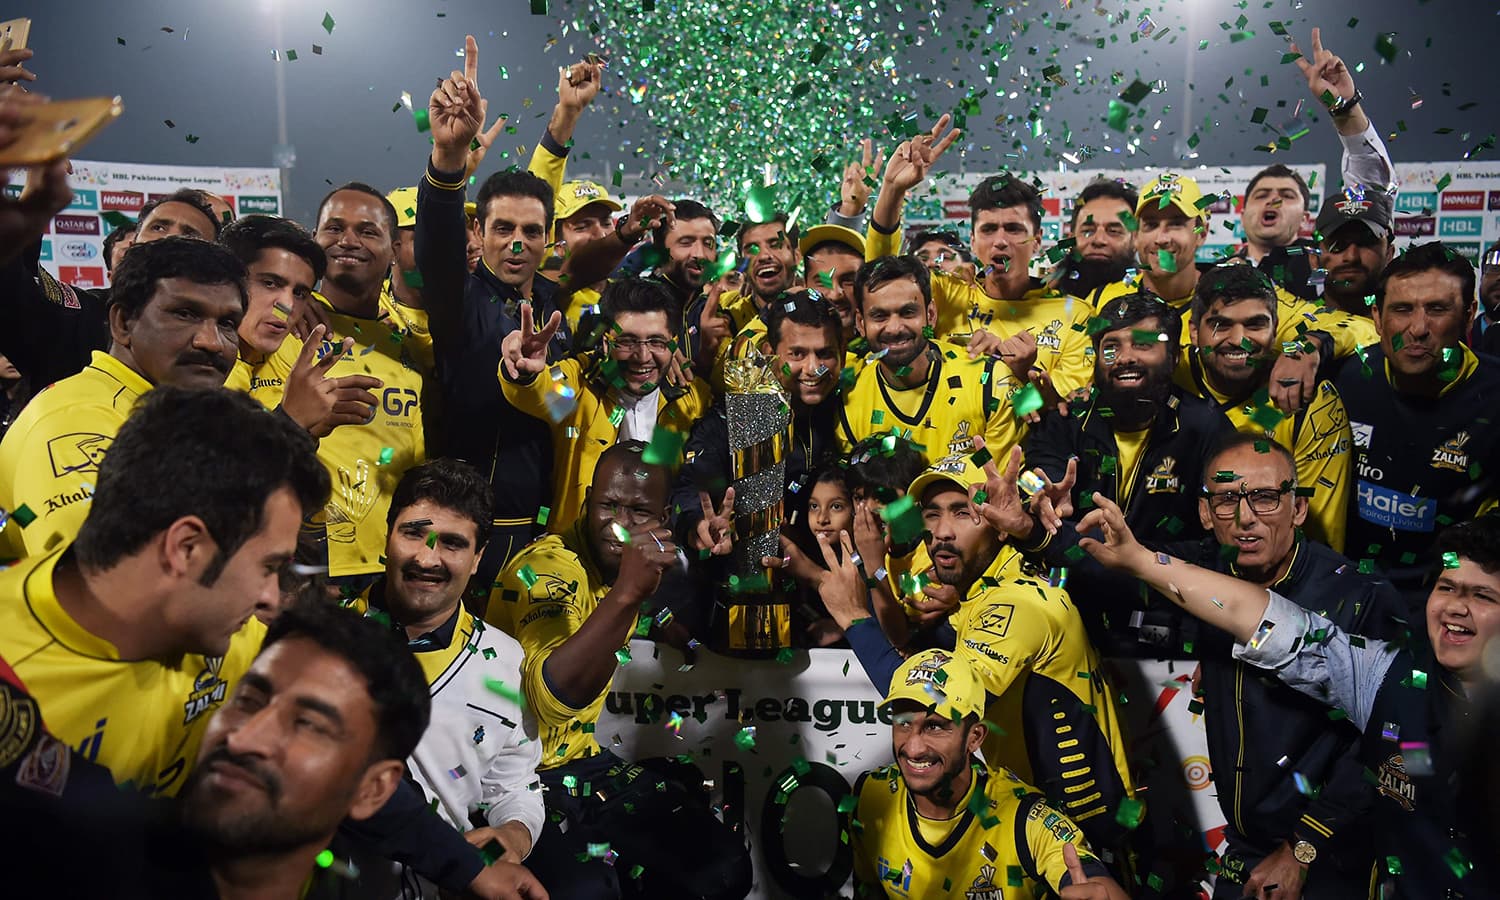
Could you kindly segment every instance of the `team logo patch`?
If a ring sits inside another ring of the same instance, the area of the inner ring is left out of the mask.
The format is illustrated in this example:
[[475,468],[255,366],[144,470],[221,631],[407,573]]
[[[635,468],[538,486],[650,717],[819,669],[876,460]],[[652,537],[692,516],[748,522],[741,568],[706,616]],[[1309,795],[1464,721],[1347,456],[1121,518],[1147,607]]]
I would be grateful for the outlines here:
[[1371,445],[1373,434],[1373,426],[1369,424],[1350,421],[1355,447],[1364,448],[1368,449]]
[[1056,351],[1060,350],[1061,341],[1060,332],[1064,323],[1059,319],[1053,319],[1036,337],[1037,347]]
[[978,629],[999,638],[1005,637],[1014,614],[1014,606],[1010,604],[997,604],[985,610],[976,623]]
[[1471,438],[1470,434],[1465,430],[1458,433],[1435,448],[1432,455],[1431,464],[1432,468],[1454,471],[1462,473],[1467,471],[1469,467],[1469,459],[1465,447]]
[[1399,754],[1394,754],[1381,764],[1378,770],[1378,781],[1377,786],[1379,793],[1393,800],[1408,812],[1414,810],[1415,798],[1415,786],[1406,771],[1403,756]]
[[1152,196],[1167,194],[1177,195],[1183,191],[1184,187],[1180,180],[1181,176],[1177,173],[1166,173],[1160,177],[1151,192]]
[[1161,493],[1179,493],[1181,489],[1181,483],[1179,478],[1174,472],[1176,461],[1174,457],[1166,456],[1155,468],[1147,479],[1145,485],[1148,493],[1154,494]]
[[227,683],[219,676],[223,657],[210,657],[205,659],[205,665],[195,677],[193,688],[184,706],[184,715],[183,724],[187,725],[208,711],[217,707],[227,696]]
[[112,442],[112,437],[98,433],[76,432],[58,436],[48,441],[49,457],[55,477],[60,478],[70,474],[96,473],[108,447]]
[[7,767],[21,757],[30,743],[37,727],[38,720],[37,707],[34,701],[6,683],[0,686],[0,768]]
[[941,652],[934,652],[930,658],[926,659],[909,670],[905,681],[906,685],[929,684],[933,682],[935,673],[952,658]]
[[974,879],[969,888],[965,893],[966,900],[1003,900],[1003,890],[995,885],[994,880],[997,871],[994,866],[986,864],[981,867],[979,875]]
[[1334,200],[1334,206],[1342,215],[1356,217],[1361,216],[1370,209],[1370,202],[1366,199],[1364,185],[1345,186],[1341,197]]
[[969,455],[974,452],[974,440],[971,434],[971,423],[965,420],[960,422],[948,444],[948,456],[956,456]]
[[68,746],[45,732],[37,744],[21,763],[16,774],[16,782],[19,786],[61,797],[66,786],[70,768],[71,756]]

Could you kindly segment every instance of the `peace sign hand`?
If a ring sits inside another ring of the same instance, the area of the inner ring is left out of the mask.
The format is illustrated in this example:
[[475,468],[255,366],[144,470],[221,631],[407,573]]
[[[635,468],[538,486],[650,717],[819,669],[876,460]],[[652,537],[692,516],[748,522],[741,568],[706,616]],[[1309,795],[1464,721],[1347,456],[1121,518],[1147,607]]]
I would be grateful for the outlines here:
[[561,311],[554,310],[544,326],[539,330],[534,327],[532,305],[523,302],[520,307],[520,327],[506,335],[502,343],[502,359],[507,375],[514,380],[527,381],[547,369],[547,348],[560,327],[562,320]]
[[729,555],[733,547],[733,534],[732,523],[734,499],[734,490],[731,486],[725,492],[723,500],[718,510],[715,510],[710,497],[706,492],[700,491],[699,496],[703,517],[697,524],[695,531],[690,540],[695,550],[706,551],[715,556]]
[[329,376],[330,369],[350,352],[354,339],[348,336],[320,359],[314,359],[326,331],[325,326],[319,325],[313,329],[286,379],[281,407],[282,411],[314,436],[320,438],[328,435],[337,426],[349,424],[364,424],[371,420],[378,402],[372,391],[384,386],[380,379],[367,375]]
[[873,142],[869,137],[861,140],[861,160],[851,161],[845,168],[840,187],[841,202],[839,210],[842,215],[853,217],[862,214],[868,203],[873,187],[868,181],[872,174],[881,169],[885,159],[884,149],[873,150]]
[[478,57],[477,41],[470,34],[466,37],[464,71],[454,70],[430,95],[428,107],[428,117],[434,146],[432,161],[435,168],[448,173],[466,167],[470,144],[474,141],[487,118],[487,102],[482,98],[477,85]]
[[[1020,446],[1012,447],[1002,474],[993,458],[986,461],[983,467],[986,480],[983,485],[970,485],[969,492],[972,500],[982,488],[986,496],[975,505],[984,521],[998,533],[1023,539],[1029,537],[1035,526],[1034,520],[1023,504],[1019,493],[1018,480],[1023,455]],[[984,449],[983,437],[975,437],[975,449]]]

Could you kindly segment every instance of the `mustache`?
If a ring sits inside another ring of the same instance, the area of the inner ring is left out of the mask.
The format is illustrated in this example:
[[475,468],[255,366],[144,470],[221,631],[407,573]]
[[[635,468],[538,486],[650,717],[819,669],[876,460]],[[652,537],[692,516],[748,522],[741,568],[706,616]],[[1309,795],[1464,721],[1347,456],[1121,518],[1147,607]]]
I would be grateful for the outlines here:
[[929,548],[929,554],[934,555],[940,552],[946,552],[961,557],[960,549],[956,545],[946,542],[941,542],[935,543]]
[[226,745],[221,745],[199,761],[197,768],[206,772],[210,765],[217,762],[223,762],[231,764],[249,772],[265,786],[269,799],[274,807],[279,801],[283,787],[278,776],[274,772],[255,757],[235,754],[228,749]]
[[177,359],[177,365],[203,365],[210,366],[227,375],[232,368],[232,363],[221,355],[211,354],[204,351],[190,350],[180,355]]
[[429,569],[410,563],[402,567],[402,574],[407,577],[435,577],[447,582],[451,578],[451,574],[447,568],[443,566]]

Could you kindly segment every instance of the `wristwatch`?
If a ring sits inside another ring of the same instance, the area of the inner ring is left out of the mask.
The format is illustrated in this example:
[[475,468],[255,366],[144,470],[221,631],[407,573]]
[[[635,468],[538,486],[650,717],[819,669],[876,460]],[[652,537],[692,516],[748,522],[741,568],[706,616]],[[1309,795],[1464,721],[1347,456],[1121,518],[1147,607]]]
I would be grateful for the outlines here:
[[1297,840],[1293,846],[1293,854],[1295,859],[1300,863],[1307,865],[1313,864],[1317,857],[1317,848],[1311,843],[1304,840]]
[[1353,107],[1361,102],[1363,98],[1362,93],[1356,88],[1354,94],[1327,107],[1330,114],[1334,116],[1342,116],[1348,114]]

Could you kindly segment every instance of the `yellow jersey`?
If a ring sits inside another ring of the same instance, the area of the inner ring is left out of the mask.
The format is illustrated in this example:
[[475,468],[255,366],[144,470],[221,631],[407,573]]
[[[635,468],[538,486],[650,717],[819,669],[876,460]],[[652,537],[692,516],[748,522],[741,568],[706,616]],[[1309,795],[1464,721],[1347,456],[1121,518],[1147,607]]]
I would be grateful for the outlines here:
[[1006,368],[990,358],[971,359],[949,345],[929,343],[929,370],[927,380],[911,388],[901,388],[888,385],[879,362],[864,366],[846,392],[839,431],[844,452],[849,452],[858,441],[873,434],[895,431],[915,444],[928,463],[952,455],[974,453],[974,436],[983,436],[992,455],[1001,460],[1024,437],[1025,426],[1013,414],[1009,398],[1019,387]]
[[[940,296],[935,277],[933,278],[932,298],[936,309],[935,336],[939,339],[965,336],[973,332],[974,328],[969,319],[970,308],[967,298],[960,298],[956,292],[943,292]],[[872,220],[868,226],[865,241],[865,260],[869,262],[888,256],[898,255],[900,251],[901,230],[898,226],[895,232],[887,233],[877,230]]]
[[919,815],[896,764],[863,774],[854,788],[857,801],[850,830],[856,897],[927,898],[1002,900],[1006,897],[1037,897],[1058,893],[1069,883],[1063,847],[1073,844],[1089,877],[1109,875],[1093,855],[1078,825],[1005,769],[988,772],[977,760],[971,764],[971,785],[952,820],[931,820]]
[[583,708],[570,706],[552,693],[541,671],[551,652],[576,632],[611,588],[592,562],[580,526],[566,535],[548,534],[527,546],[506,564],[490,597],[484,619],[517,639],[523,648],[522,692],[537,720],[542,742],[541,770],[551,768],[599,754],[601,748],[593,732],[610,686],[607,686]]
[[[562,359],[524,385],[505,377],[503,363],[497,373],[506,399],[518,410],[550,424],[554,460],[552,502],[546,521],[549,532],[566,533],[582,514],[584,498],[592,482],[597,461],[604,451],[617,442],[624,411],[615,390],[608,385],[601,366],[591,353]],[[663,384],[657,391],[656,424],[682,435],[684,442],[694,423],[708,411],[713,401],[711,390],[702,379],[694,379],[686,389]],[[573,406],[560,416],[550,406],[562,392],[572,392]]]
[[968,308],[969,331],[987,330],[1006,340],[1024,331],[1032,333],[1037,345],[1036,366],[1049,374],[1056,390],[1063,396],[1078,388],[1089,386],[1093,382],[1094,355],[1092,341],[1087,329],[1093,310],[1087,302],[1043,286],[1034,287],[1017,300],[1007,301],[991,297],[978,283],[936,271],[932,276],[932,291],[939,308],[956,307]]
[[0,509],[9,513],[0,532],[0,560],[41,554],[75,537],[87,514],[103,456],[140,396],[154,387],[140,374],[104,351],[94,351],[89,365],[80,372],[44,388],[23,409],[0,442]]
[[190,654],[171,661],[122,659],[113,645],[85,630],[59,604],[53,585],[54,569],[67,549],[61,548],[46,555],[30,558],[0,573],[0,657],[11,665],[41,709],[51,733],[87,758],[110,769],[116,783],[152,794],[175,795],[196,760],[206,724],[259,652],[266,628],[253,617],[232,637],[229,652],[221,658]]
[[1038,786],[1067,815],[1100,839],[1093,825],[1112,826],[1119,802],[1135,795],[1121,720],[1096,652],[1089,641],[1081,618],[1066,591],[1030,574],[1019,551],[1006,545],[949,619],[957,634],[957,651],[970,660],[990,696],[985,718],[996,724],[983,746],[985,759],[1008,767],[1027,783]]
[[567,304],[564,310],[564,316],[571,334],[578,335],[582,316],[587,312],[597,310],[601,295],[600,291],[591,287],[587,287],[567,293]]
[[390,326],[394,337],[402,343],[406,356],[414,368],[427,378],[431,378],[435,371],[435,360],[432,339],[428,323],[428,314],[425,309],[403,305],[395,297],[388,279],[380,297],[380,309]]
[[1189,368],[1196,394],[1215,403],[1240,433],[1270,438],[1293,453],[1299,491],[1307,496],[1308,515],[1302,528],[1309,538],[1343,553],[1352,479],[1353,432],[1341,396],[1332,381],[1319,382],[1312,400],[1297,413],[1288,416],[1275,407],[1264,387],[1244,403],[1234,403],[1210,386],[1196,357]]
[[[426,460],[421,401],[424,381],[408,343],[395,324],[386,320],[353,316],[333,309],[321,295],[314,293],[315,302],[323,303],[333,332],[323,339],[320,355],[335,351],[346,337],[354,337],[353,349],[329,369],[330,378],[356,374],[373,375],[384,385],[376,391],[380,401],[372,421],[363,425],[342,425],[320,440],[317,455],[331,476],[333,490],[325,512],[330,576],[341,576],[384,571],[383,556],[387,534],[386,517],[392,493],[404,472]],[[255,374],[250,395],[270,410],[281,402],[285,381],[301,351],[303,342],[289,335]]]
[[[1328,334],[1332,343],[1334,358],[1343,358],[1353,354],[1359,347],[1379,345],[1379,335],[1370,319],[1318,306],[1295,296],[1277,285],[1277,346],[1299,342],[1308,331],[1319,331]],[[1193,389],[1188,362],[1193,344],[1191,324],[1191,293],[1186,297],[1160,298],[1179,311],[1182,319],[1182,332],[1176,380],[1183,388]],[[1142,279],[1132,282],[1114,282],[1096,289],[1090,298],[1090,304],[1096,312],[1113,298],[1129,293],[1148,289]]]

